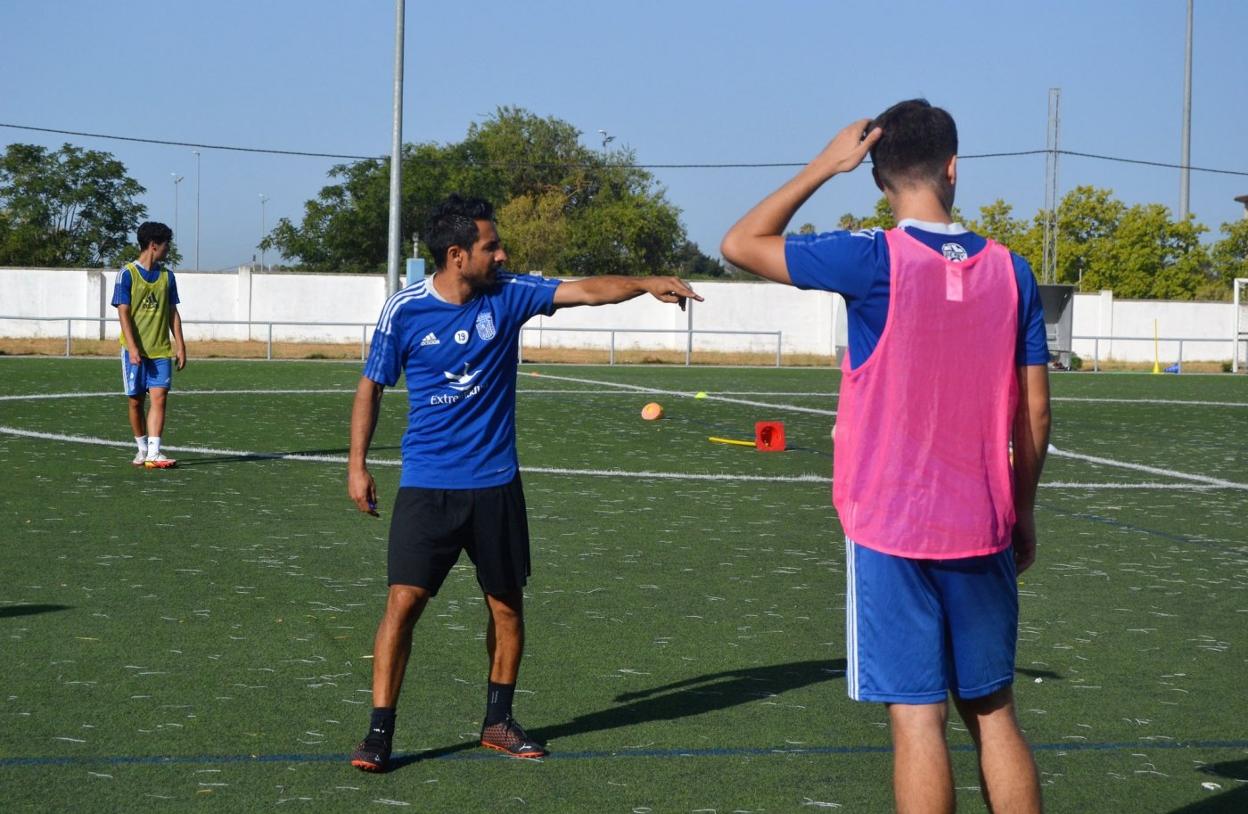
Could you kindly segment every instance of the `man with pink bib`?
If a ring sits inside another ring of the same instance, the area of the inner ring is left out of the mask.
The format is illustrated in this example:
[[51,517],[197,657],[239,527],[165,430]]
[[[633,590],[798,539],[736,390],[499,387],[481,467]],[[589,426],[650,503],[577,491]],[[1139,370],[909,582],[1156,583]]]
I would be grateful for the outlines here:
[[[894,747],[894,794],[899,812],[952,812],[955,806],[952,770],[945,733],[950,695],[977,748],[984,796],[992,812],[1039,812],[1041,805],[1037,769],[1016,719],[1012,689],[1018,618],[1017,575],[1033,563],[1036,549],[1034,502],[1050,429],[1047,345],[1037,283],[1025,259],[952,221],[958,138],[952,116],[922,99],[900,102],[873,120],[858,120],[840,132],[808,166],[743,217],[722,240],[724,258],[761,277],[801,288],[838,291],[847,301],[849,344],[844,360],[835,436],[833,499],[847,538],[847,688],[852,699],[887,704]],[[870,151],[873,176],[899,221],[896,229],[785,236],[784,231],[798,208],[831,177],[855,169]]]

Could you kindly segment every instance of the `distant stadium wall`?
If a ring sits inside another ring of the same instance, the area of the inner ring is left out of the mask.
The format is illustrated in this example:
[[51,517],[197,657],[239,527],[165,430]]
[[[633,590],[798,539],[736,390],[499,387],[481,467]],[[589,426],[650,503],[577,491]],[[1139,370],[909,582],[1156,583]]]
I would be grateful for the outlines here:
[[[607,348],[610,335],[557,329],[615,329],[615,349],[684,350],[687,330],[782,332],[782,353],[830,355],[846,344],[845,308],[839,296],[762,282],[698,282],[693,285],[707,299],[685,312],[645,296],[613,307],[563,309],[551,317],[536,317],[528,323],[523,339],[525,347]],[[261,274],[242,266],[236,273],[176,273],[187,340],[266,340],[271,322],[273,341],[358,343],[369,337],[385,298],[385,278],[377,275],[278,273]],[[1096,349],[1101,359],[1153,361],[1154,319],[1159,336],[1162,361],[1177,359],[1179,337],[1187,340],[1183,349],[1184,361],[1231,359],[1234,307],[1229,303],[1119,300],[1110,292],[1075,295],[1073,309],[1073,352],[1090,359]],[[118,326],[110,302],[116,271],[105,269],[42,269],[0,268],[0,316],[58,318],[41,321],[0,319],[0,337],[65,337],[67,318],[106,318],[105,322],[74,321],[71,336],[83,339],[117,338]],[[773,353],[775,336],[698,333],[693,341],[695,350]]]

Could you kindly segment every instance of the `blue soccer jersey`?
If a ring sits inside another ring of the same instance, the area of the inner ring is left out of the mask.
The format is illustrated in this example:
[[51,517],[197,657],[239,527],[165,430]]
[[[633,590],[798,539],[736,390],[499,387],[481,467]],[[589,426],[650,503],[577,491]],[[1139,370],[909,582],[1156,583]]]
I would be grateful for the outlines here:
[[447,302],[435,293],[430,279],[420,281],[392,296],[385,304],[373,336],[364,376],[386,387],[396,384],[401,374],[405,376],[409,398],[409,421],[403,437],[401,487],[475,489],[509,484],[519,470],[514,433],[519,330],[533,315],[554,313],[554,293],[560,281],[499,272],[497,285],[462,305]]
[[[786,265],[792,282],[797,288],[835,291],[843,296],[847,305],[849,356],[855,369],[870,357],[883,332],[888,313],[891,279],[890,257],[884,229],[868,229],[854,232],[838,231],[815,235],[789,235],[785,244]],[[1018,289],[1018,337],[1015,356],[1017,365],[1041,365],[1049,362],[1043,310],[1036,281],[1027,260],[1011,252]],[[909,234],[952,261],[958,262],[976,254],[988,244],[984,238],[956,224],[941,224],[905,219],[899,225]]]
[[[122,304],[130,305],[132,285],[129,268],[123,265],[116,277],[111,304],[114,308]],[[162,266],[158,264],[152,270],[146,269],[135,260],[134,264],[144,279],[149,283],[154,283],[159,277]],[[170,303],[176,306],[180,301],[173,271],[169,268],[169,289]]]

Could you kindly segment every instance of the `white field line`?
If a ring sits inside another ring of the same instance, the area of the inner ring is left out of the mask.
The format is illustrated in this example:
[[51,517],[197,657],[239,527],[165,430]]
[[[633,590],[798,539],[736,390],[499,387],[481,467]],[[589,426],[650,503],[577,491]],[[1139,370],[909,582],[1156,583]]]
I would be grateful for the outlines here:
[[[296,395],[319,394],[338,394],[349,395],[354,393],[355,389],[275,389],[265,390],[215,389],[172,390],[171,392],[178,397],[186,395]],[[12,395],[0,395],[0,401],[27,401],[98,397],[111,397],[120,398],[125,397],[118,390],[107,392],[90,392]]]
[[[518,389],[518,393],[534,395],[626,395],[637,392],[695,397],[695,392],[674,391],[623,384],[523,372],[518,375],[581,383],[605,385],[613,389],[548,389],[528,388]],[[839,393],[784,391],[707,391],[706,398],[750,405],[807,412],[824,415],[835,415],[835,411],[828,411],[791,405],[783,405],[727,398],[734,396],[828,398],[839,398]],[[172,391],[179,397],[189,395],[351,395],[355,389],[308,388],[292,389],[193,389]],[[1053,402],[1149,404],[1185,406],[1204,406],[1248,408],[1248,402],[1158,399],[1095,398],[1081,397],[1050,397]],[[0,401],[28,401],[121,396],[117,391],[102,392],[78,392],[14,395],[0,395]]]
[[1248,484],[1234,482],[1212,477],[1181,472],[1173,470],[1132,463],[1106,458],[1064,451],[1050,446],[1049,454],[1061,457],[1157,475],[1182,479],[1205,484],[1216,487],[1248,491]]
[[[576,469],[553,467],[520,467],[523,473],[581,477],[611,477],[632,479],[831,484],[832,478],[822,475],[808,474],[793,476],[762,476],[758,475],[637,471],[614,469]],[[1163,473],[1175,477],[1186,477],[1209,482],[1205,483],[1172,483],[1164,482],[1118,483],[1111,482],[1087,483],[1058,481],[1040,483],[1042,488],[1089,490],[1158,490],[1205,491],[1220,488],[1248,489],[1248,485],[1175,473],[1054,450],[1049,453],[1077,458],[1087,458],[1096,462]],[[164,446],[167,451],[215,456],[297,461],[345,465],[348,459],[344,456],[265,452],[193,446]],[[27,438],[130,449],[134,443],[84,436],[39,432],[0,425],[0,434]],[[372,459],[368,463],[377,466],[402,466],[399,459]]]
[[[592,385],[601,387],[616,388],[641,393],[678,396],[688,398],[694,398],[697,391],[678,391],[605,381],[552,375],[544,373],[539,374],[521,371],[518,375],[523,376]],[[750,406],[762,407],[775,410],[783,410],[827,416],[836,416],[836,411],[805,407],[796,405],[780,404],[742,399],[720,395],[713,395],[708,392],[706,399]]]
[[1165,405],[1235,407],[1248,408],[1248,402],[1207,401],[1201,400],[1150,399],[1106,398],[1073,397],[1051,397],[1051,401],[1065,402],[1110,403]]

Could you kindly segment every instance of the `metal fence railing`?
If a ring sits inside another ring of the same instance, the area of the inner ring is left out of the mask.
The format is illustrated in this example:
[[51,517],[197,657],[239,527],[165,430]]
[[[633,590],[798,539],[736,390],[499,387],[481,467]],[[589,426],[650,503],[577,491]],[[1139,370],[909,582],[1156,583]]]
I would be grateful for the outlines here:
[[[1099,372],[1101,360],[1101,343],[1145,342],[1163,344],[1168,346],[1173,343],[1177,343],[1177,357],[1174,362],[1181,366],[1184,359],[1184,343],[1212,343],[1225,345],[1230,340],[1226,338],[1146,336],[1101,336],[1073,335],[1072,341],[1093,342],[1092,366],[1093,372]],[[1078,352],[1066,347],[1066,349],[1051,349],[1054,353],[1063,352]],[[1168,355],[1165,360],[1171,361]]]
[[[608,364],[616,364],[617,334],[655,334],[684,335],[684,365],[691,366],[695,335],[742,335],[775,337],[775,367],[782,365],[782,331],[747,331],[696,329],[569,328],[542,326],[522,328],[519,346],[520,357],[523,362],[523,334],[528,331],[608,334]],[[363,361],[367,357],[369,332],[375,323],[337,322],[218,320],[183,320],[183,326],[248,326],[249,342],[252,328],[262,327],[265,331],[266,359],[273,359],[274,326],[293,327],[359,328],[360,332],[360,357]],[[99,326],[98,337],[92,341],[99,341],[104,338],[104,325],[115,321],[115,317],[85,317],[55,316],[45,317],[0,315],[0,322],[7,320],[44,322],[63,322],[65,326],[65,357],[72,356],[74,323],[94,323]]]
[[[615,328],[566,328],[542,326],[521,328],[522,339],[525,332],[543,332],[552,331],[559,332],[608,334],[608,365],[615,365],[617,349],[616,339],[618,334],[662,334],[675,335],[684,334],[686,338],[684,353],[684,366],[691,366],[695,334],[771,336],[775,336],[775,366],[780,367],[782,363],[782,331],[751,331],[696,329],[637,329]],[[521,362],[524,354],[523,340],[520,344]]]
[[[250,338],[251,328],[261,326],[266,329],[266,359],[273,359],[273,326],[355,328],[360,328],[360,360],[366,359],[369,329],[375,327],[375,323],[302,321],[192,320],[182,319],[183,326],[197,325],[220,326],[248,326],[248,340],[222,340],[226,341],[257,341]],[[65,323],[65,357],[71,356],[73,337],[72,332],[73,324],[82,322],[96,323],[100,326],[99,335],[94,341],[102,340],[104,324],[117,322],[115,317],[43,317],[0,315],[0,321],[13,320]],[[291,340],[289,341],[312,342],[320,341],[331,342],[334,340],[306,340]],[[24,338],[45,338],[43,337],[20,337]]]

